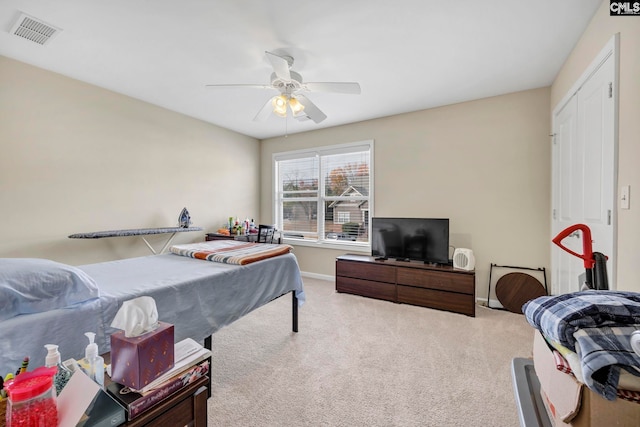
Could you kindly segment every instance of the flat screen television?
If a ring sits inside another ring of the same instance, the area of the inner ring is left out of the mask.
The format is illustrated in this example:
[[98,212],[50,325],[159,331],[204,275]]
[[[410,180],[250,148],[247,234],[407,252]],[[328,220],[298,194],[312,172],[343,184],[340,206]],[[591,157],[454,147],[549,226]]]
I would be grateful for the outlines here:
[[406,261],[413,260],[422,261],[426,263],[443,264],[449,264],[449,218],[396,218],[372,217],[372,233],[371,240],[372,256]]

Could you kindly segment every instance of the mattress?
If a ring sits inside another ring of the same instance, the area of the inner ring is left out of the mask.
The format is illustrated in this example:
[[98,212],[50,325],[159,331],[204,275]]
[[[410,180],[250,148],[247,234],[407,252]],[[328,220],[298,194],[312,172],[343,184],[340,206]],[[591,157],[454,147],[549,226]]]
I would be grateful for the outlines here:
[[44,365],[45,352],[44,344],[58,344],[63,360],[72,357],[78,359],[84,357],[84,349],[88,343],[85,332],[96,332],[96,338],[101,354],[110,350],[110,334],[116,331],[110,325],[117,311],[124,301],[141,296],[150,296],[155,299],[160,321],[174,324],[176,342],[188,337],[200,341],[255,309],[288,292],[295,292],[300,306],[305,300],[302,280],[295,256],[291,253],[241,266],[212,262],[171,254],[156,255],[78,266],[96,281],[100,290],[100,298],[70,308],[18,316],[0,323],[0,373],[15,371],[25,356],[31,357],[33,367]]
[[47,354],[44,344],[55,344],[59,346],[63,360],[70,357],[79,358],[84,357],[84,349],[88,343],[88,339],[82,333],[89,331],[97,331],[102,328],[101,305],[100,299],[93,300],[67,308],[52,310],[44,312],[17,316],[0,322],[0,375],[4,376],[8,373],[15,373],[20,366],[25,356],[30,357],[29,371],[32,367],[43,366]]

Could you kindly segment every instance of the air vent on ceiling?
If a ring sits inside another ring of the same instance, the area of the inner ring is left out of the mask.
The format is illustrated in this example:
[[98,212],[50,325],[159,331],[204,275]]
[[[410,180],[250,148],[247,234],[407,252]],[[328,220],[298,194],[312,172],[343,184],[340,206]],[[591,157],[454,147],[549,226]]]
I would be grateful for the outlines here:
[[61,29],[57,28],[38,19],[25,14],[21,13],[17,20],[11,29],[10,33],[14,35],[31,41],[43,45],[50,41]]

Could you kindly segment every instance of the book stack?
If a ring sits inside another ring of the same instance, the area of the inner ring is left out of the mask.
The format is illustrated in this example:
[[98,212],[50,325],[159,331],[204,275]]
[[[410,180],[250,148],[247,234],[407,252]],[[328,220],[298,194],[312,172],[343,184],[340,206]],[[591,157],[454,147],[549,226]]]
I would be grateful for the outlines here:
[[136,390],[114,382],[110,383],[107,387],[107,391],[125,408],[129,422],[149,409],[198,379],[208,374],[209,370],[209,360],[211,352],[192,339],[188,338],[175,344],[175,359],[173,368],[140,390]]

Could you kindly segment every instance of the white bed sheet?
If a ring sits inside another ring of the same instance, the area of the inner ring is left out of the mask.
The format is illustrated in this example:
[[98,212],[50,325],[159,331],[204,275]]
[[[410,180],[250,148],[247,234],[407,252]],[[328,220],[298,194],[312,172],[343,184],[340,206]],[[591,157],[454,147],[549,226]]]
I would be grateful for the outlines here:
[[273,299],[288,292],[295,291],[300,306],[305,300],[302,280],[296,258],[293,254],[283,255],[242,266],[225,264],[190,258],[172,254],[163,254],[78,266],[96,281],[100,290],[100,299],[81,304],[74,308],[16,317],[0,323],[0,372],[17,368],[26,354],[32,358],[34,367],[43,365],[45,354],[44,344],[59,344],[63,360],[70,357],[82,358],[88,341],[83,332],[97,332],[96,340],[100,353],[110,351],[109,335],[115,331],[110,325],[117,311],[124,301],[143,295],[151,296],[155,299],[160,320],[173,324],[176,342],[188,337],[200,342],[213,333]]

